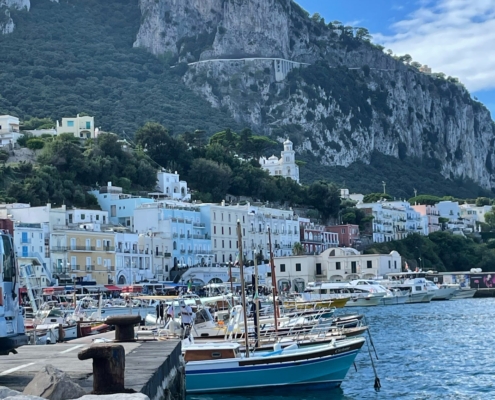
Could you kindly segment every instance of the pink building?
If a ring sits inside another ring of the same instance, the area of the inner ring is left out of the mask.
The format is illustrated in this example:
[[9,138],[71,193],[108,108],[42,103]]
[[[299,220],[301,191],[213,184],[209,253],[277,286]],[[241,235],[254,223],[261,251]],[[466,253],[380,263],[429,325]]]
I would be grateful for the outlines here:
[[428,234],[438,231],[441,229],[439,222],[439,215],[440,217],[439,211],[436,206],[426,205],[415,205],[411,207],[416,211],[420,213],[423,217],[427,217]]
[[326,227],[326,231],[336,233],[338,236],[339,245],[345,247],[355,247],[361,243],[360,233],[358,225],[349,224],[345,225],[331,226]]

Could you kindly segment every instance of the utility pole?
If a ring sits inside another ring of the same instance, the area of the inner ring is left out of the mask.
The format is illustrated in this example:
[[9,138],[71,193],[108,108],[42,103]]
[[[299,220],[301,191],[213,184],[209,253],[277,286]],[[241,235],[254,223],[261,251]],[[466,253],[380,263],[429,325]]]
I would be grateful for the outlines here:
[[275,331],[278,335],[278,313],[279,313],[277,301],[277,292],[278,292],[277,288],[276,275],[273,255],[271,241],[271,228],[268,226],[269,249],[270,261],[271,270],[272,284],[273,290],[272,292],[274,308],[274,315]]
[[383,189],[383,194],[386,194],[386,182],[382,181]]

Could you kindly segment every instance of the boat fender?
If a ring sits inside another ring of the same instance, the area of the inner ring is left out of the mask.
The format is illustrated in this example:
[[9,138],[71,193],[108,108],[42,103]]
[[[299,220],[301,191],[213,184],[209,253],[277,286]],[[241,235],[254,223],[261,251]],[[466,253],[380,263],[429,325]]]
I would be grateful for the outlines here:
[[335,338],[332,338],[330,344],[331,347],[335,347],[335,342],[336,342]]

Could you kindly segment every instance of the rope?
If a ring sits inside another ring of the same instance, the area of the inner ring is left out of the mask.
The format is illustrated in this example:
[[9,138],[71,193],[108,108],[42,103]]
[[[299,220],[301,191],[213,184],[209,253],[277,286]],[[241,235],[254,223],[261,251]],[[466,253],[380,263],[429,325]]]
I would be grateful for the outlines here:
[[380,379],[379,378],[377,374],[376,368],[372,357],[370,345],[369,345],[368,341],[366,341],[369,355],[373,369],[375,377],[374,386],[375,391],[379,392],[381,387]]

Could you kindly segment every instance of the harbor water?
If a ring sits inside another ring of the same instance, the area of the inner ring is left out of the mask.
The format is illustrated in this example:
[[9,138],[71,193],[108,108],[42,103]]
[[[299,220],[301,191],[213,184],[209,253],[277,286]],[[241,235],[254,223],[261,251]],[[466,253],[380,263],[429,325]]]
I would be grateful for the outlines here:
[[320,391],[285,389],[281,388],[269,393],[209,395],[189,395],[186,400],[255,400],[268,399],[272,400],[292,399],[311,400],[414,399],[438,399],[467,400],[495,398],[494,328],[495,314],[495,298],[453,300],[426,304],[412,304],[348,309],[365,314],[370,326],[371,334],[378,356],[374,361],[382,386],[379,392],[374,391],[374,374],[366,344],[356,359],[357,371],[352,367],[341,388],[332,390]]

